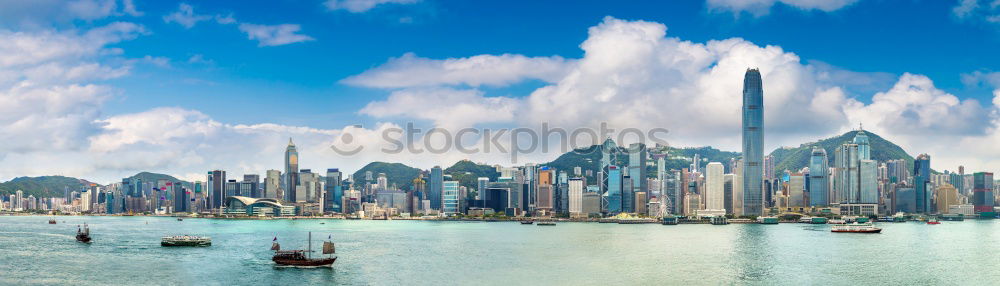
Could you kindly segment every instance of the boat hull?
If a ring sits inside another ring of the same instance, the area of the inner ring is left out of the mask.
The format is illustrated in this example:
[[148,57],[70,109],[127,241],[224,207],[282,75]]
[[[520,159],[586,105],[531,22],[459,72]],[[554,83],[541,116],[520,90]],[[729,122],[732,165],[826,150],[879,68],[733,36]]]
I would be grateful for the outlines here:
[[276,265],[281,266],[307,267],[313,267],[330,266],[334,263],[337,258],[333,257],[334,258],[311,259],[301,260],[295,259],[291,259],[273,258],[272,261],[274,261]]
[[169,247],[204,247],[211,246],[211,242],[176,242],[162,241],[160,246]]
[[92,240],[93,239],[88,236],[77,235],[76,238],[77,241],[83,243],[91,243]]
[[831,232],[838,233],[880,233],[881,231],[881,229],[873,229],[871,230],[831,230]]

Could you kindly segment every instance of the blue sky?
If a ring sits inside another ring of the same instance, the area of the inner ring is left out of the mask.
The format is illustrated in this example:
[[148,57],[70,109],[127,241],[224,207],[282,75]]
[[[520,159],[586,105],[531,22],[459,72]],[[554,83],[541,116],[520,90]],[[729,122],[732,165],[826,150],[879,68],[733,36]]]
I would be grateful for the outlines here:
[[[738,150],[738,85],[743,68],[753,65],[764,69],[769,149],[827,137],[863,125],[903,146],[910,154],[927,153],[937,156],[935,169],[953,169],[960,164],[986,169],[1000,163],[1000,154],[988,147],[1000,137],[1000,54],[1000,0],[921,1],[848,0],[566,1],[307,0],[253,1],[43,0],[30,3],[0,0],[0,40],[17,44],[0,47],[0,95],[6,96],[13,114],[0,120],[0,139],[15,140],[0,159],[0,178],[57,173],[108,178],[142,170],[170,172],[194,178],[209,168],[228,168],[260,173],[280,165],[280,155],[254,161],[246,152],[280,152],[286,137],[296,137],[319,158],[315,169],[337,165],[350,169],[367,161],[394,159],[419,166],[448,165],[465,155],[387,157],[374,154],[348,160],[322,152],[353,124],[363,124],[362,134],[376,134],[382,124],[414,122],[427,127],[511,127],[553,122],[569,127],[592,126],[602,120],[625,126],[670,128],[674,144]],[[92,162],[27,168],[16,161],[54,158]],[[223,141],[249,145],[243,149],[208,144]],[[946,136],[932,144],[923,139],[928,133]],[[497,156],[472,157],[492,164]],[[540,154],[532,159],[548,161],[554,154]]]
[[[273,47],[260,47],[231,25],[220,25],[208,19],[189,29],[175,23],[166,23],[161,17],[177,10],[179,4],[169,1],[135,1],[144,16],[131,20],[147,27],[152,34],[119,44],[128,57],[152,56],[169,58],[171,67],[141,66],[134,75],[114,82],[122,88],[123,97],[110,103],[105,113],[119,114],[166,105],[197,109],[221,121],[248,124],[268,122],[329,128],[371,120],[354,114],[371,100],[384,98],[387,93],[342,85],[339,81],[409,52],[428,58],[448,58],[507,53],[574,58],[583,56],[578,44],[587,38],[587,29],[609,15],[621,19],[655,21],[667,25],[669,35],[696,42],[737,37],[762,45],[778,45],[808,61],[819,61],[850,70],[899,74],[906,72],[928,75],[941,88],[961,97],[989,100],[991,95],[987,88],[970,88],[961,82],[961,75],[979,70],[989,71],[1000,67],[1000,57],[995,52],[1000,43],[999,27],[957,19],[951,12],[953,1],[862,1],[833,12],[807,11],[784,5],[775,5],[767,15],[755,16],[748,12],[713,10],[701,1],[574,1],[573,5],[557,1],[428,1],[411,4],[383,4],[363,13],[326,9],[321,1],[248,1],[239,5],[222,1],[186,1],[201,15],[232,15],[242,21],[273,24],[294,23],[316,40]],[[56,25],[97,26],[122,19],[109,18],[93,21],[78,20]],[[525,96],[530,89],[494,89],[497,95]],[[187,63],[196,54],[211,64]],[[871,94],[857,93],[858,98],[866,102]],[[266,117],[254,110],[267,109]],[[406,17],[411,23],[399,22]],[[880,89],[892,83],[883,82]]]

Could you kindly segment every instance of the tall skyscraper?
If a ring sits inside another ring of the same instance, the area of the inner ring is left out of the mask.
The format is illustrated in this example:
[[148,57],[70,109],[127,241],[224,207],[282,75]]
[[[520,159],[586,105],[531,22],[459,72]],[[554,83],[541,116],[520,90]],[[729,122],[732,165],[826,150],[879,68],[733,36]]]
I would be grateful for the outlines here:
[[250,188],[249,192],[243,192],[242,195],[247,196],[254,198],[261,198],[260,176],[256,174],[244,174],[243,182],[248,183]]
[[622,179],[623,177],[621,171],[617,166],[612,165],[608,167],[607,178],[607,192],[603,195],[607,198],[603,199],[607,202],[604,211],[609,214],[615,214],[623,212],[622,203],[622,199],[623,195],[622,190]]
[[829,205],[829,195],[828,191],[829,184],[827,172],[828,172],[828,158],[825,149],[817,146],[812,149],[809,170],[809,198],[810,206],[822,206]]
[[915,208],[917,213],[930,213],[933,207],[931,203],[932,193],[930,190],[931,186],[930,181],[930,176],[931,172],[930,167],[930,156],[926,154],[920,154],[915,158],[913,176],[916,201]]
[[543,211],[547,211],[551,212],[554,205],[553,202],[553,185],[555,177],[555,170],[544,166],[539,169],[537,179],[537,189],[535,201],[536,203],[536,210]]
[[216,170],[208,172],[206,181],[207,183],[209,196],[210,206],[213,209],[219,209],[222,205],[223,200],[225,200],[225,194],[226,172],[221,170]]
[[323,200],[323,212],[343,212],[342,205],[343,190],[341,185],[342,175],[338,168],[329,168],[326,173]]
[[839,203],[858,203],[860,200],[860,168],[858,158],[858,145],[851,143],[844,143],[835,150],[835,155],[834,166],[836,173],[834,180],[835,201]]
[[289,142],[285,154],[285,159],[284,190],[284,200],[288,202],[296,202],[298,198],[296,198],[296,186],[298,186],[299,174],[299,160],[297,151],[295,146],[293,143],[291,138],[289,138]]
[[710,210],[725,210],[725,190],[724,185],[725,181],[724,174],[724,165],[718,162],[711,162],[705,166],[705,185],[706,183],[705,192],[705,209]]
[[435,166],[431,169],[427,192],[426,197],[430,202],[432,209],[436,209],[440,210],[442,206],[443,179],[443,169],[439,166]]
[[459,181],[442,181],[443,192],[441,193],[442,207],[441,209],[443,213],[448,214],[454,214],[460,212],[459,205]]
[[609,211],[609,203],[608,199],[611,197],[608,194],[609,190],[610,166],[617,166],[617,159],[618,147],[610,137],[603,142],[601,147],[602,157],[600,163],[600,172],[598,175],[598,179],[600,191],[602,211]]
[[586,217],[586,213],[583,212],[583,199],[584,181],[580,178],[573,178],[568,180],[568,210],[571,217]]
[[758,69],[748,69],[745,74],[743,91],[742,124],[742,144],[743,166],[742,174],[743,214],[748,215],[763,215],[763,201],[762,196],[763,172],[762,168],[763,160],[763,95],[761,74]]
[[264,182],[264,191],[261,197],[274,199],[283,198],[279,194],[280,185],[281,179],[281,172],[278,170],[267,170],[266,175]]
[[631,179],[631,182],[627,182],[633,195],[630,200],[630,212],[637,212],[636,207],[647,203],[645,200],[641,201],[634,201],[634,194],[641,192],[648,192],[646,169],[647,150],[645,145],[641,143],[634,143],[629,145],[629,169],[628,173]]
[[994,186],[993,173],[989,172],[978,172],[973,174],[973,203],[975,212],[979,213],[986,212],[994,212],[995,200],[993,190]]

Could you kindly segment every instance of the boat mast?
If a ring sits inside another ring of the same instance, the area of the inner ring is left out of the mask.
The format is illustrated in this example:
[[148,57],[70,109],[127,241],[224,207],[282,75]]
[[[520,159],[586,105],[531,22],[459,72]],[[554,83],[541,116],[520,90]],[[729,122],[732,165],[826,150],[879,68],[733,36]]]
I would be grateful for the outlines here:
[[308,258],[312,259],[311,258],[311,232],[309,232],[308,239],[308,248],[307,252]]

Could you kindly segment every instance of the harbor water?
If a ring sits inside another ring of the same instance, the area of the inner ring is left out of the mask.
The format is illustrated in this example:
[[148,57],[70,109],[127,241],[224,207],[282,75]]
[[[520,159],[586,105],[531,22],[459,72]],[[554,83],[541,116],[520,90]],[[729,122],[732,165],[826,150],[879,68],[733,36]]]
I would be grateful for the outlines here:
[[[545,227],[508,222],[385,221],[320,219],[270,220],[177,219],[164,217],[100,217],[62,216],[54,226],[47,223],[49,216],[6,216],[0,218],[0,285],[267,285],[290,284],[363,285],[557,285],[750,284],[917,285],[940,284],[988,285],[1000,280],[1000,220],[971,220],[930,225],[916,222],[875,224],[884,230],[881,234],[831,234],[829,225],[797,224],[761,225],[756,224],[690,225],[566,223]],[[314,251],[329,237],[336,243],[338,259],[332,268],[308,269],[274,267],[269,249],[275,236],[284,249],[306,248],[308,232],[312,232]],[[160,237],[177,235],[211,236],[211,247],[160,247]],[[88,222],[94,242],[88,245],[73,241],[77,226]]]

